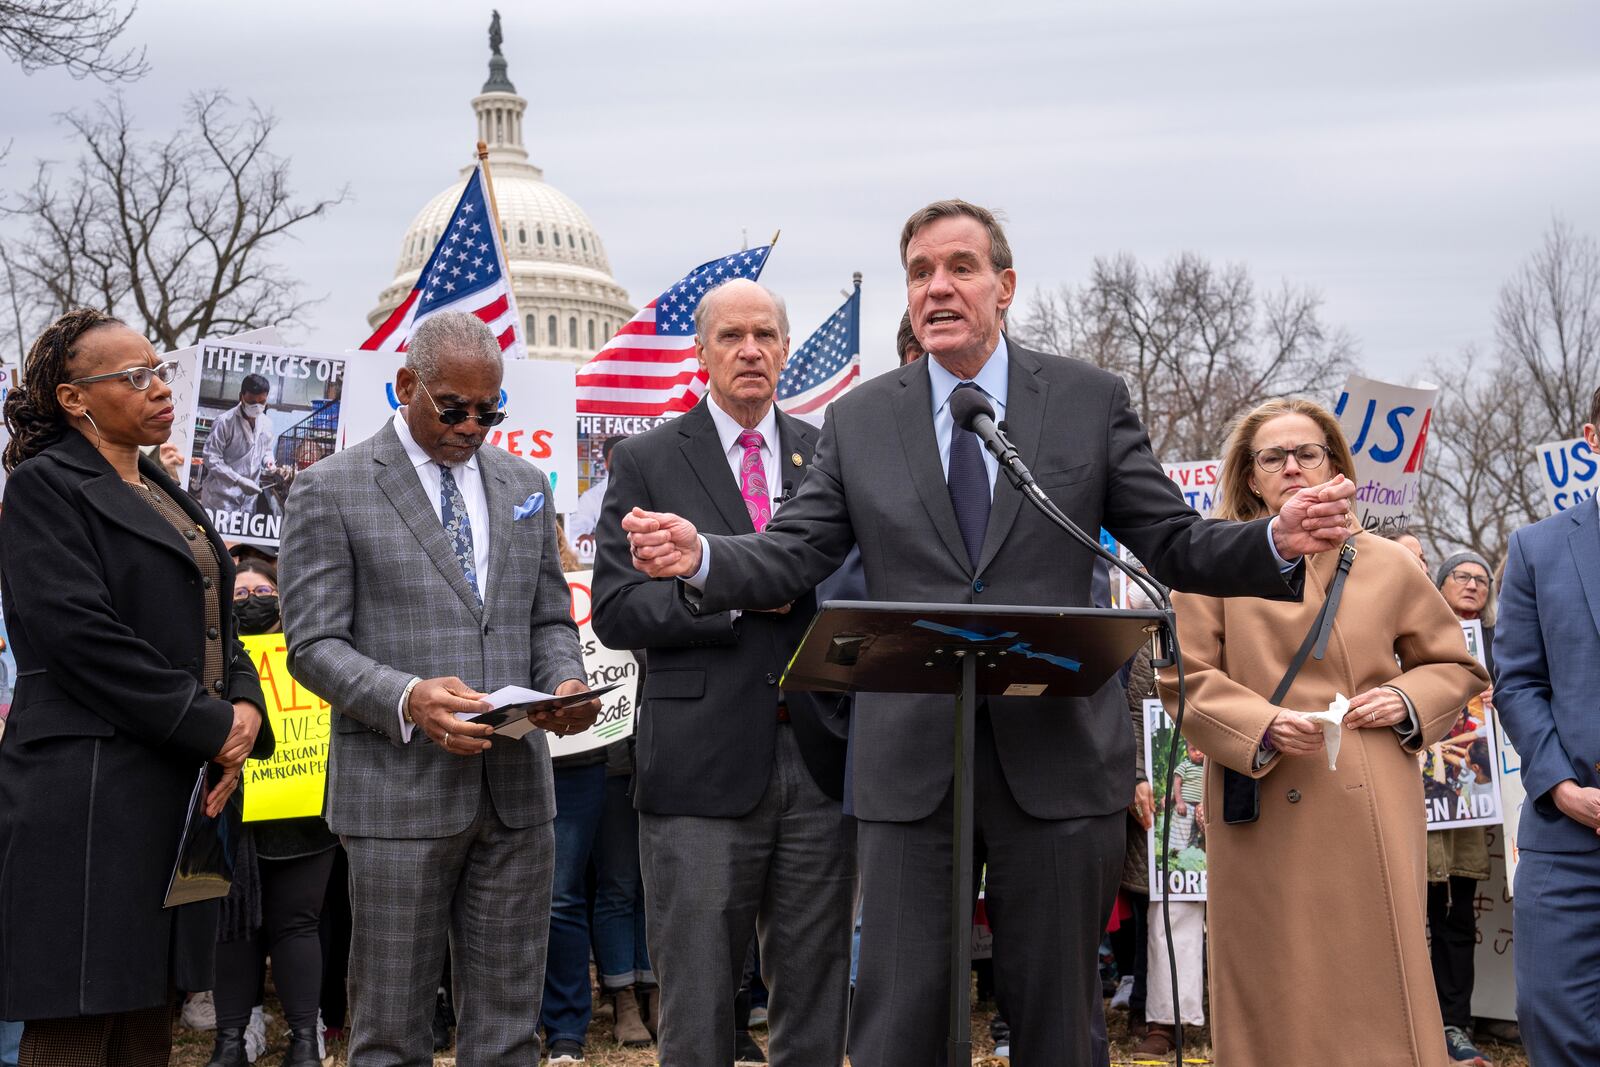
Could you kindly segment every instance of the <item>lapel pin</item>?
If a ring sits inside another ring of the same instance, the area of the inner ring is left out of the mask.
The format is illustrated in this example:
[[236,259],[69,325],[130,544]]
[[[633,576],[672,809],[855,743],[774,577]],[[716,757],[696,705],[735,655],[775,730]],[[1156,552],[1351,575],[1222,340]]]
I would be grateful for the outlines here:
[[798,467],[802,466],[803,462],[801,454],[797,452],[792,452],[790,459],[793,466]]

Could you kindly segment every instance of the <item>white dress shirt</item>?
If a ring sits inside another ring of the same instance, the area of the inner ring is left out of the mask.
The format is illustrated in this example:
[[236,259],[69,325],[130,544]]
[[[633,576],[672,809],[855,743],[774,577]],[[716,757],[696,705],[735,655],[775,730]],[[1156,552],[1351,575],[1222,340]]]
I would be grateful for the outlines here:
[[[489,581],[490,527],[487,501],[478,460],[476,454],[464,463],[452,466],[452,474],[465,503],[471,528],[478,592],[486,601]],[[440,466],[422,448],[411,435],[402,409],[395,413],[393,425],[402,446],[412,463],[437,520],[443,523],[441,495],[442,474]],[[405,703],[410,690],[402,696],[399,711],[403,740],[409,743],[414,725],[405,719]]]

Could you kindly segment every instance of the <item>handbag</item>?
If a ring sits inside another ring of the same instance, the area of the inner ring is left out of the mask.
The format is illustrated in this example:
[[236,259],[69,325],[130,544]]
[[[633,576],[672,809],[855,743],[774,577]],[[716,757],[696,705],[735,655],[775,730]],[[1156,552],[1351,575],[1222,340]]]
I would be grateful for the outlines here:
[[[1278,685],[1269,699],[1271,704],[1280,705],[1309,655],[1320,661],[1324,658],[1345,580],[1353,565],[1357,552],[1352,535],[1341,547],[1339,564],[1329,584],[1324,603]],[[1222,783],[1224,823],[1237,825],[1254,822],[1259,818],[1260,780],[1224,766]]]

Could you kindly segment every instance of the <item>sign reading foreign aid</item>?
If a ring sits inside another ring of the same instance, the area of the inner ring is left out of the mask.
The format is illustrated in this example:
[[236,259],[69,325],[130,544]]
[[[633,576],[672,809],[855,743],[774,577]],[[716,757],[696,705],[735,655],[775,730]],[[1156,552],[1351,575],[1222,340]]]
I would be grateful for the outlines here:
[[[1338,418],[1355,460],[1357,490],[1355,504],[1363,529],[1382,534],[1406,528],[1419,503],[1423,462],[1432,411],[1438,395],[1437,386],[1405,387],[1351,375],[1333,411]],[[1332,471],[1322,471],[1316,481],[1326,480]]]
[[1593,497],[1600,486],[1600,461],[1585,440],[1578,438],[1544,443],[1536,446],[1540,480],[1544,490],[1550,514],[1566,510]]
[[[534,360],[506,360],[504,366],[500,403],[508,419],[487,431],[486,442],[536,465],[552,481],[557,514],[571,513],[577,505],[577,437],[573,413],[576,407],[575,378],[571,364]],[[344,445],[357,444],[379,430],[400,406],[394,391],[395,375],[406,357],[400,353],[361,352],[348,358],[344,404]]]

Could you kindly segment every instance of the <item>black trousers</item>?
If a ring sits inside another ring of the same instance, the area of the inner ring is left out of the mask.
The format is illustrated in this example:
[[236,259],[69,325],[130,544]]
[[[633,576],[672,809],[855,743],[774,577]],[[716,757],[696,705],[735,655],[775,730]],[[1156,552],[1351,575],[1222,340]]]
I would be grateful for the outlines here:
[[335,853],[330,849],[313,855],[286,860],[259,859],[262,895],[262,927],[253,937],[219,943],[217,948],[215,1000],[218,1028],[247,1026],[252,1008],[260,1002],[264,959],[271,958],[275,985],[289,1026],[295,1031],[314,1030],[319,1008],[323,968],[320,917]]
[[[974,775],[975,832],[981,835],[988,862],[986,909],[993,929],[996,996],[1011,1030],[1013,1067],[1090,1067],[1107,1061],[1097,953],[1117,891],[1126,845],[1125,812],[1066,820],[1036,819],[1017,806],[999,763],[988,718],[981,714],[977,720]],[[944,1063],[948,1025],[949,933],[952,804],[949,796],[930,817],[913,823],[859,822],[858,849],[863,911],[861,951],[850,1028],[850,1055],[856,1063],[902,1067],[938,1067]]]
[[1448,881],[1428,884],[1428,915],[1432,969],[1444,1024],[1470,1030],[1472,1019],[1471,1002],[1475,977],[1475,953],[1477,937],[1476,915],[1473,901],[1479,883],[1471,878],[1451,876]]

